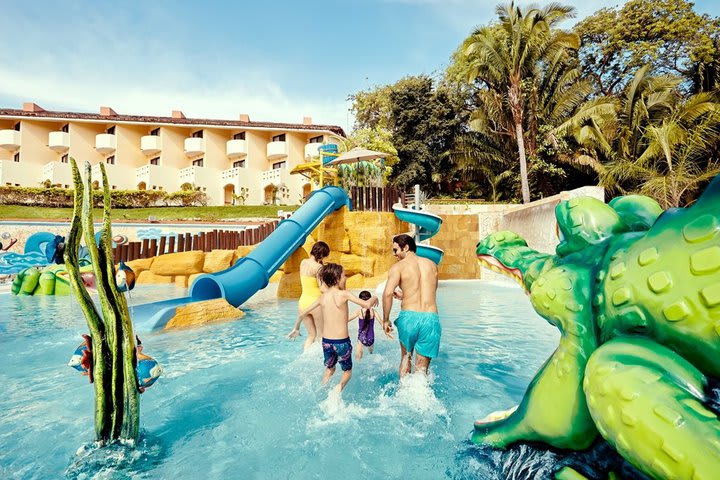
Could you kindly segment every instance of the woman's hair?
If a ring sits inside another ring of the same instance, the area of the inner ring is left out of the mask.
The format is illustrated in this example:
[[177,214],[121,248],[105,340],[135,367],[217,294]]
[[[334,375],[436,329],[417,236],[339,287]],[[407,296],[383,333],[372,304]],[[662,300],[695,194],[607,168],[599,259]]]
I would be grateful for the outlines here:
[[315,261],[319,262],[328,256],[330,252],[329,246],[323,241],[317,241],[313,246],[310,252]]
[[[364,320],[366,321],[365,328],[361,330],[364,331],[369,330],[370,326],[370,323],[368,323],[371,319],[370,317],[371,309],[367,309],[364,315]],[[359,298],[363,300],[369,300],[372,296],[370,292],[366,290],[362,290],[359,295]]]
[[320,279],[326,286],[331,287],[336,286],[339,282],[343,272],[343,266],[333,263],[327,263],[321,267],[318,273],[318,276]]
[[406,246],[408,246],[410,252],[416,252],[416,244],[414,238],[406,234],[400,234],[393,237],[393,242],[398,244],[398,245],[402,250]]

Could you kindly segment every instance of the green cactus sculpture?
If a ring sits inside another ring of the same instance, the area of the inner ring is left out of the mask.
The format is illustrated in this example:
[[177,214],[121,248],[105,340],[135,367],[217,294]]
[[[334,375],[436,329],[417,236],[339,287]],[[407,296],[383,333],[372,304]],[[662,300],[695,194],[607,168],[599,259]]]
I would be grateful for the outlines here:
[[[110,194],[104,165],[100,163],[104,196],[104,208],[100,243],[96,246],[92,214],[92,194],[91,165],[85,162],[85,182],[84,186],[75,160],[71,158],[71,164],[75,189],[73,218],[64,256],[73,294],[79,303],[86,319],[91,334],[93,365],[90,378],[95,387],[95,425],[96,441],[106,443],[116,440],[136,440],[139,433],[139,392],[136,371],[137,357],[134,333],[126,300],[116,287],[111,241]],[[82,280],[78,257],[81,236],[83,236],[89,252],[95,276],[102,314],[98,312]]]

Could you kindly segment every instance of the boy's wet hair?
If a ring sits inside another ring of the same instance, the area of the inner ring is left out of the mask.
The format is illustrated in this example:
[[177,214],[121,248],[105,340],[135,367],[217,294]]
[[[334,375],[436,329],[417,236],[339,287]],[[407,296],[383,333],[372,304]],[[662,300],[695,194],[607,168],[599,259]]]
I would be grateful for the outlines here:
[[322,241],[317,241],[313,246],[310,253],[317,262],[325,258],[329,255],[330,251],[328,244]]
[[402,250],[406,246],[408,246],[411,252],[416,252],[416,244],[414,238],[406,234],[400,234],[393,237],[393,242],[398,244],[398,245]]
[[343,268],[341,265],[333,263],[327,263],[319,270],[318,275],[323,283],[328,287],[332,287],[338,285],[343,272]]
[[363,300],[369,300],[372,296],[370,292],[366,290],[364,290],[359,293],[359,298]]

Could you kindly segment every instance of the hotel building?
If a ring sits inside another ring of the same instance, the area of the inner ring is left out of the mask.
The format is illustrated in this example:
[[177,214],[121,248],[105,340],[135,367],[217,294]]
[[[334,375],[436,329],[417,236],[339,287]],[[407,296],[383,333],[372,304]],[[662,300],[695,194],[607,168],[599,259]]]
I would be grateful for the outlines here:
[[72,186],[69,156],[81,163],[88,160],[93,166],[92,175],[94,180],[100,180],[99,163],[105,163],[109,183],[112,189],[177,191],[186,183],[206,193],[209,205],[224,205],[242,202],[248,205],[268,203],[296,204],[314,188],[304,176],[290,174],[292,168],[318,155],[318,147],[324,143],[339,144],[345,133],[340,126],[314,125],[310,117],[305,117],[302,124],[250,121],[248,114],[241,114],[238,120],[223,120],[186,118],[182,112],[174,110],[169,118],[118,114],[110,107],[101,107],[99,114],[47,111],[33,103],[25,103],[22,109],[0,109],[0,185],[28,186],[37,187],[47,182],[67,188]]

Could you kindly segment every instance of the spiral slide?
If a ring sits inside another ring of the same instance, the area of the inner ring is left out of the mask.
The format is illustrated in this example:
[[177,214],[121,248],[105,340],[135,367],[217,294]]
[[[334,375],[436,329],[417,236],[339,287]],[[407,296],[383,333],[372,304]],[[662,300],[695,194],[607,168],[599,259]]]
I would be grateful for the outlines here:
[[432,237],[438,233],[442,224],[442,219],[437,215],[417,209],[400,207],[402,206],[396,204],[393,208],[395,215],[401,220],[416,226],[415,238],[417,245],[417,255],[431,260],[439,265],[445,252],[440,248],[429,245],[425,245],[418,243]]
[[346,192],[341,188],[330,186],[314,192],[302,206],[289,218],[281,222],[273,233],[254,248],[252,252],[224,271],[199,276],[190,287],[190,296],[134,306],[132,310],[136,331],[153,331],[164,327],[170,319],[174,317],[177,307],[191,303],[219,298],[223,298],[237,308],[258,291],[267,286],[270,277],[287,259],[296,249],[303,245],[307,237],[325,217],[350,203]]

